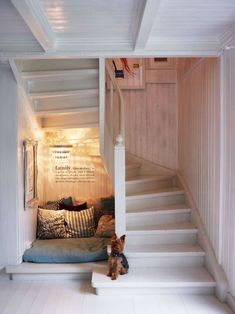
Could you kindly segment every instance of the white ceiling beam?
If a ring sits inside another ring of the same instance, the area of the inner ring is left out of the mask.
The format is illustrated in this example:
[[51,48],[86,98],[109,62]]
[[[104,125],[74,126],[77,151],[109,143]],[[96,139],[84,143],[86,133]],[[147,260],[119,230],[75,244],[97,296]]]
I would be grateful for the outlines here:
[[55,50],[55,37],[52,29],[44,13],[39,1],[29,0],[10,0],[20,14],[43,49],[47,52],[51,52]]
[[161,1],[162,0],[146,0],[145,6],[143,12],[136,38],[135,45],[135,50],[137,50],[144,49],[148,40],[151,31],[155,21],[157,14]]

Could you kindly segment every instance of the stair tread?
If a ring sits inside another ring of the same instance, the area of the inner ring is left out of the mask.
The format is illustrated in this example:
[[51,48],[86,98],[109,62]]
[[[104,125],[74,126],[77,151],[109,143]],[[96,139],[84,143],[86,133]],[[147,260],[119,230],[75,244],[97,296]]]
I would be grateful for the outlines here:
[[174,175],[141,175],[137,176],[129,177],[130,178],[126,179],[126,183],[128,184],[140,182],[158,181],[159,181],[167,179],[170,179],[174,177]]
[[106,276],[107,271],[107,267],[108,266],[94,270],[92,276],[92,286],[96,288],[103,287],[108,287],[112,288],[117,287],[126,287],[124,288],[132,287],[136,288],[141,287],[141,288],[146,287],[215,287],[216,284],[213,278],[205,268],[197,267],[192,268],[190,267],[179,267],[165,268],[161,267],[155,268],[146,268],[136,269],[134,268],[130,269],[128,274],[123,276],[119,276],[117,280],[112,280]]
[[138,245],[127,245],[126,252],[127,258],[128,256],[141,255],[157,255],[161,256],[170,255],[199,255],[204,256],[205,254],[204,250],[197,244],[190,244],[184,243],[186,244],[158,244],[154,245],[152,244]]
[[176,230],[174,231],[181,230],[179,231],[186,230],[184,231],[191,230],[197,230],[197,229],[194,224],[193,224],[189,222],[179,222],[181,223],[176,223],[162,224],[156,225],[138,226],[132,226],[128,227],[127,232],[140,232],[157,231],[166,231]]
[[98,106],[90,107],[86,106],[88,107],[78,107],[62,109],[46,110],[35,111],[36,116],[44,117],[53,116],[74,114],[81,113],[95,112],[99,112],[99,108]]
[[141,164],[135,163],[127,163],[126,165],[126,169],[140,168],[141,166]]
[[145,197],[149,195],[156,194],[167,193],[172,194],[184,194],[184,190],[178,187],[168,187],[166,188],[162,188],[151,190],[144,191],[135,193],[127,194],[127,197],[134,197],[136,196],[143,197],[141,196]]
[[191,209],[185,204],[174,204],[172,205],[163,205],[158,207],[150,208],[144,209],[146,208],[141,209],[143,208],[137,209],[139,208],[133,209],[127,209],[126,211],[127,215],[143,214],[143,215],[149,213],[158,213],[175,212],[184,213],[191,212]]

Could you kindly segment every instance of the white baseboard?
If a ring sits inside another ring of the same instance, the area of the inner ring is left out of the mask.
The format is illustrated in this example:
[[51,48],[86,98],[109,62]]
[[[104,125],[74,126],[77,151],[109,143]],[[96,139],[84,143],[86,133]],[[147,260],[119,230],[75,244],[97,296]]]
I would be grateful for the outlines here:
[[207,270],[211,273],[214,278],[216,282],[216,295],[221,302],[227,302],[228,286],[228,282],[225,274],[222,268],[219,264],[215,255],[213,247],[210,241],[205,227],[200,216],[198,209],[192,196],[192,194],[187,184],[183,178],[180,173],[177,173],[179,179],[179,183],[183,188],[185,190],[186,202],[192,209],[192,218],[194,223],[198,229],[198,240],[199,244],[204,250],[206,254],[205,258]]
[[227,298],[227,302],[230,308],[235,312],[235,298],[229,293],[228,292]]

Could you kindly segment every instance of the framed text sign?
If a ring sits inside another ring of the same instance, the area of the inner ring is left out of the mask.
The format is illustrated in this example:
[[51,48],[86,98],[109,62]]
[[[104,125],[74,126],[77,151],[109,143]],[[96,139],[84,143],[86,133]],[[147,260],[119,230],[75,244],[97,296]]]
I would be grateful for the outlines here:
[[29,140],[25,140],[23,143],[24,165],[24,205],[25,209],[29,208],[34,206],[35,202],[36,200],[37,202],[37,142],[35,141]]

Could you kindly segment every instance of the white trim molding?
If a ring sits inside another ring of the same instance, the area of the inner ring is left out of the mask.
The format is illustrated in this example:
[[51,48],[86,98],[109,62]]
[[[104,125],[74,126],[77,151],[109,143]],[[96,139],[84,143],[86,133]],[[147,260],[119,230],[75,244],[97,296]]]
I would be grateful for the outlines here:
[[235,298],[229,293],[228,292],[227,298],[227,302],[230,308],[235,312]]
[[177,176],[178,176],[180,185],[182,186],[185,192],[186,200],[186,204],[189,205],[192,210],[192,218],[194,223],[198,229],[198,241],[200,245],[206,253],[205,258],[206,263],[206,267],[213,276],[216,282],[216,295],[221,302],[227,302],[227,295],[229,287],[228,286],[228,282],[224,271],[218,262],[215,255],[214,250],[210,241],[205,227],[200,216],[198,209],[192,195],[191,191],[181,174],[178,171]]
[[135,48],[136,50],[145,48],[147,42],[154,24],[161,1],[162,0],[146,0],[145,6],[139,26],[138,32],[136,37]]
[[37,40],[46,52],[55,50],[55,36],[53,31],[49,23],[47,18],[44,13],[39,1],[27,0],[10,0],[20,14],[26,23]]

